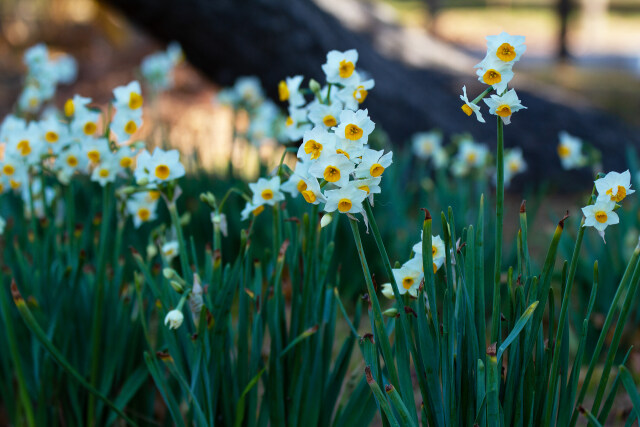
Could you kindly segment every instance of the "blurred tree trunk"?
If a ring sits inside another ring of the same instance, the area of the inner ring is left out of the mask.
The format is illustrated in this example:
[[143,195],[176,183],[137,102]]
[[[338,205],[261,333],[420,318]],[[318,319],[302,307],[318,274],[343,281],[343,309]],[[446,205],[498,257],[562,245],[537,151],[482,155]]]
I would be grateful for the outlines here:
[[572,7],[572,0],[557,0],[556,4],[559,22],[558,47],[557,55],[559,60],[564,61],[568,60],[570,56],[567,39],[568,23]]
[[[490,143],[495,139],[495,117],[488,117],[486,106],[483,110],[488,123],[483,126],[460,110],[461,85],[466,84],[471,99],[486,87],[477,82],[471,69],[464,80],[440,70],[415,68],[382,56],[368,39],[342,26],[335,17],[325,12],[310,0],[101,0],[118,8],[133,21],[164,41],[176,40],[181,44],[189,61],[220,85],[231,85],[238,76],[255,75],[261,79],[270,97],[276,99],[278,82],[284,77],[298,74],[324,81],[321,69],[328,51],[355,48],[359,51],[358,69],[368,71],[377,83],[364,104],[373,119],[395,144],[405,143],[414,133],[438,128],[446,134],[469,132],[478,140]],[[606,149],[605,168],[623,167],[624,142],[638,144],[639,137],[614,118],[588,108],[576,108],[549,101],[535,94],[519,90],[519,95],[529,110],[519,112],[505,131],[506,145],[522,147],[529,164],[528,178],[576,182],[575,171],[571,180],[567,180],[556,154],[559,130],[564,130],[587,139],[602,150]],[[581,178],[588,182],[592,174],[583,170]]]

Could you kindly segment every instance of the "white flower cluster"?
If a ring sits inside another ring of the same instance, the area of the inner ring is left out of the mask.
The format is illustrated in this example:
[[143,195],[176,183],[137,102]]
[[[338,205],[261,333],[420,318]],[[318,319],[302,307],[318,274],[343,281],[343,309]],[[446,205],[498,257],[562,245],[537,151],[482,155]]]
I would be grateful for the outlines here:
[[289,101],[289,117],[287,121],[287,134],[291,140],[303,139],[297,153],[298,163],[288,180],[280,186],[280,177],[275,177],[269,180],[262,178],[255,184],[249,184],[254,196],[243,212],[244,220],[252,213],[259,213],[264,204],[272,205],[284,199],[282,191],[288,192],[294,197],[301,194],[305,201],[313,205],[324,204],[324,212],[331,213],[336,211],[350,214],[363,213],[363,202],[366,197],[373,203],[373,194],[381,192],[380,185],[383,173],[392,164],[392,152],[377,151],[368,147],[368,139],[375,126],[368,115],[368,111],[359,109],[373,85],[373,80],[364,81],[355,69],[358,57],[357,51],[351,50],[344,52],[332,51],[327,54],[327,61],[322,67],[328,83],[324,88],[310,84],[314,99],[305,105],[305,99],[300,92],[301,75],[286,79],[279,85],[280,99]]
[[23,59],[27,69],[24,88],[19,97],[18,102],[18,107],[21,112],[36,113],[45,102],[51,99],[55,93],[58,83],[69,84],[75,80],[77,73],[77,63],[71,55],[61,54],[52,58],[46,45],[42,44],[38,44],[25,51]]
[[617,213],[613,211],[620,206],[619,204],[626,196],[635,192],[631,187],[631,178],[629,170],[622,173],[614,172],[610,172],[603,177],[595,181],[595,185],[598,195],[595,203],[582,208],[585,219],[583,226],[590,226],[595,228],[604,240],[604,233],[607,226],[620,223]]
[[581,139],[569,134],[562,130],[559,134],[559,143],[557,147],[557,152],[563,168],[567,170],[579,168],[585,166],[587,162],[587,158],[583,153],[582,149],[583,143]]
[[159,92],[172,88],[174,83],[173,72],[175,67],[183,58],[183,53],[180,46],[177,42],[173,42],[168,45],[166,51],[162,51],[156,52],[144,58],[141,64],[141,73],[145,81],[154,92]]
[[[479,81],[491,86],[496,93],[483,101],[489,106],[489,112],[500,117],[504,124],[509,124],[513,113],[525,108],[521,103],[514,89],[507,90],[507,86],[514,76],[513,65],[519,60],[526,49],[524,36],[512,36],[504,32],[499,35],[493,36],[487,36],[487,52],[485,58],[473,67],[478,69],[476,73]],[[461,108],[470,117],[474,112],[479,122],[484,122],[478,103],[484,96],[486,92],[472,101],[467,98],[466,87],[463,86],[463,93],[460,97],[464,103]]]
[[[413,250],[414,256],[400,267],[392,270],[396,282],[398,286],[399,295],[403,295],[408,292],[412,297],[416,297],[421,283],[424,276],[424,270],[422,254],[422,248],[423,244],[422,240],[423,236],[421,234],[421,241],[417,243],[413,246]],[[433,271],[435,274],[445,261],[445,246],[443,241],[440,236],[432,236],[432,243]],[[381,291],[386,298],[394,299],[394,295],[391,283],[384,283],[382,287]]]

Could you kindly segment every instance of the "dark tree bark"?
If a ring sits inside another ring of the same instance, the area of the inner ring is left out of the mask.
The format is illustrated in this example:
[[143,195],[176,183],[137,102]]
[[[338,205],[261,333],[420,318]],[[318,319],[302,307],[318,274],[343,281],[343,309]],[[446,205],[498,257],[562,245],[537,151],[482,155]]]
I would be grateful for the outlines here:
[[567,41],[568,26],[569,16],[572,8],[572,4],[571,0],[557,0],[556,5],[559,26],[558,39],[558,60],[565,61],[570,58],[570,54]]
[[[368,38],[345,28],[332,16],[322,10],[310,0],[102,0],[116,7],[136,23],[162,40],[180,42],[189,61],[217,83],[229,86],[238,76],[255,75],[260,77],[270,96],[276,98],[277,84],[283,77],[299,74],[322,81],[321,67],[329,50],[356,48],[359,52],[358,68],[368,71],[377,82],[365,103],[374,122],[386,132],[394,143],[403,143],[415,132],[439,128],[446,134],[469,132],[477,139],[493,145],[495,138],[494,118],[485,113],[488,124],[480,125],[473,117],[467,118],[460,108],[461,85],[466,84],[471,97],[483,90],[485,86],[473,80],[474,70],[469,69],[469,78],[464,81],[443,72],[430,69],[417,69],[384,57],[376,51]],[[605,170],[626,168],[624,160],[625,142],[638,146],[638,135],[612,117],[589,108],[574,108],[546,100],[535,94],[519,91],[519,95],[528,110],[517,113],[505,131],[506,146],[522,146],[529,168],[526,178],[551,180],[566,190],[571,182],[588,182],[591,174],[586,170],[568,179],[569,174],[561,169],[556,153],[559,131],[564,130],[583,138],[607,153],[603,158]]]

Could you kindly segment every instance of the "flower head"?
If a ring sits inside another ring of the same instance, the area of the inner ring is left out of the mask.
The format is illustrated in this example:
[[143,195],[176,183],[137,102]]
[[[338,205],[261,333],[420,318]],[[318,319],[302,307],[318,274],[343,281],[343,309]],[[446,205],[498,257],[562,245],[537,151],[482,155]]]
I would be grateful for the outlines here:
[[487,44],[487,58],[496,58],[503,62],[512,64],[520,59],[522,55],[526,50],[525,40],[525,36],[513,36],[503,31],[500,35],[486,36]]
[[343,138],[354,143],[367,144],[369,136],[376,126],[374,124],[370,119],[368,115],[368,109],[355,111],[345,110],[340,113],[340,124],[334,129],[337,136],[342,139]]
[[181,310],[174,309],[169,312],[165,317],[164,324],[169,326],[170,329],[175,329],[179,328],[182,324],[184,320],[184,316]]
[[362,203],[367,195],[366,191],[358,189],[355,185],[350,184],[341,188],[333,190],[329,190],[324,193],[327,200],[324,210],[327,212],[333,212],[337,210],[341,213],[349,213],[354,214],[363,212]]
[[179,178],[185,175],[185,170],[179,159],[180,154],[178,150],[173,150],[165,151],[157,147],[151,156],[147,150],[142,151],[138,158],[136,169],[134,173],[137,182],[144,178],[150,183],[161,183],[171,181]]
[[466,115],[471,117],[471,114],[475,113],[477,120],[482,123],[486,123],[480,111],[480,107],[472,102],[470,102],[467,96],[466,90],[466,86],[463,86],[462,91],[463,89],[463,95],[460,95],[460,98],[464,103],[461,108]]
[[333,50],[327,53],[327,62],[321,66],[326,76],[327,83],[338,83],[346,86],[359,79],[355,70],[358,57],[358,52],[354,49],[343,52]]
[[631,189],[631,178],[629,170],[622,173],[614,172],[609,172],[606,176],[595,181],[596,191],[597,189],[600,198],[609,199],[617,203],[621,202],[626,196],[635,192],[636,191]]
[[512,89],[501,95],[492,95],[489,99],[485,98],[484,101],[490,108],[490,113],[500,117],[505,125],[510,124],[511,115],[521,109],[526,109],[518,98],[514,89]]
[[560,141],[557,150],[558,156],[560,157],[561,163],[564,169],[573,169],[584,166],[586,163],[586,158],[582,152],[582,143],[581,139],[571,135],[566,132],[562,131],[559,134]]
[[257,206],[259,205],[266,204],[272,206],[281,201],[284,200],[284,195],[280,190],[280,176],[276,176],[270,179],[261,178],[260,177],[256,183],[250,183],[249,186],[253,194],[252,203]]
[[585,216],[585,221],[583,226],[590,226],[596,229],[604,240],[604,232],[608,225],[617,224],[619,223],[619,216],[613,211],[616,205],[615,201],[609,198],[598,198],[594,204],[582,208],[583,213]]

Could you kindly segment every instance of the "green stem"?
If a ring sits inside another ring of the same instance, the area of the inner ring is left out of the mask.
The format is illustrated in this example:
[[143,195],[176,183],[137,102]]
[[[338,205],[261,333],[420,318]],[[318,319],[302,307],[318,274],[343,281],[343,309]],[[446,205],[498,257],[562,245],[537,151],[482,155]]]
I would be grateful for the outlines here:
[[497,116],[497,140],[496,167],[497,171],[496,208],[495,252],[494,275],[493,305],[492,322],[492,342],[497,342],[500,337],[500,308],[501,304],[500,291],[500,285],[502,250],[504,195],[504,148],[503,123],[501,118]]
[[178,241],[179,249],[179,255],[181,263],[182,273],[183,278],[189,283],[192,283],[192,277],[191,277],[189,264],[187,251],[181,224],[176,205],[174,201],[168,203],[168,208],[170,215],[172,223],[176,232]]

